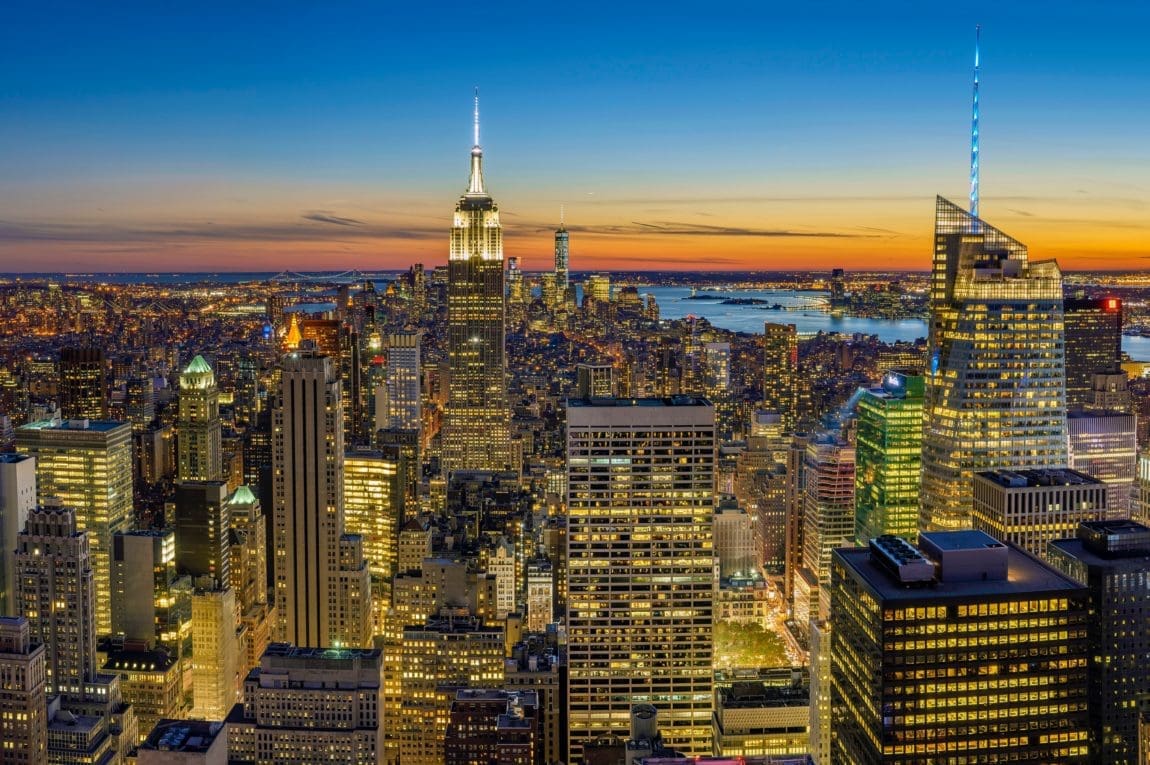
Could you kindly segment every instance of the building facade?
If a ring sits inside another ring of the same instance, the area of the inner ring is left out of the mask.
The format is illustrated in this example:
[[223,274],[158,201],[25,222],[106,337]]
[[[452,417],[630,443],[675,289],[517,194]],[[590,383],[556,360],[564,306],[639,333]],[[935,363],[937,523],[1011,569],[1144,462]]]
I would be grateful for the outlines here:
[[1146,670],[1145,656],[1150,634],[1150,592],[1146,587],[1150,572],[1150,528],[1128,519],[1082,523],[1075,536],[1050,542],[1048,558],[1052,566],[1089,588],[1090,618],[1087,624],[1089,652],[1089,709],[1091,762],[1102,765],[1139,762],[1138,727],[1145,700],[1150,697],[1150,677]]
[[442,433],[442,460],[444,475],[459,470],[506,470],[510,465],[510,417],[506,379],[504,266],[502,232],[497,206],[485,187],[476,107],[475,142],[471,152],[471,168],[468,188],[456,204],[450,241],[447,298],[448,395]]
[[39,502],[59,501],[63,506],[74,509],[78,526],[88,532],[91,551],[91,567],[95,576],[96,628],[100,635],[111,634],[110,550],[114,533],[132,528],[133,486],[131,429],[129,422],[73,420],[69,421],[40,421],[17,429],[17,449],[36,458]]
[[223,479],[222,431],[219,410],[219,393],[214,372],[202,356],[197,355],[181,373],[179,381],[179,407],[177,425],[177,476],[180,481],[215,481]]
[[929,299],[929,351],[924,408],[922,504],[920,526],[929,530],[958,530],[969,526],[973,474],[980,470],[1066,467],[1067,458],[1062,276],[1054,261],[1030,262],[1027,247],[940,196],[936,204],[935,247]]
[[1048,543],[1053,540],[1073,536],[1081,522],[1105,520],[1107,516],[1107,486],[1095,478],[1069,469],[1054,470],[988,471],[975,474],[973,487],[974,505],[972,516],[973,527],[1001,541],[1013,544],[1040,558],[1046,558]]
[[924,382],[920,375],[897,371],[886,373],[880,387],[864,390],[857,402],[857,425],[855,499],[855,534],[859,544],[865,544],[872,538],[886,534],[894,534],[911,540],[918,534],[919,496],[921,477],[922,425]]
[[1087,763],[1088,759],[1087,700],[1087,593],[1085,587],[1024,553],[976,531],[922,534],[917,548],[899,537],[879,537],[866,548],[845,548],[834,551],[830,629],[831,649],[831,764],[1027,762]]
[[569,739],[568,762],[582,762],[582,745],[604,735],[626,736],[632,706],[640,701],[658,706],[667,742],[683,752],[701,755],[710,753],[714,560],[712,527],[716,450],[713,407],[705,399],[683,396],[665,399],[570,400],[568,404],[568,595]]

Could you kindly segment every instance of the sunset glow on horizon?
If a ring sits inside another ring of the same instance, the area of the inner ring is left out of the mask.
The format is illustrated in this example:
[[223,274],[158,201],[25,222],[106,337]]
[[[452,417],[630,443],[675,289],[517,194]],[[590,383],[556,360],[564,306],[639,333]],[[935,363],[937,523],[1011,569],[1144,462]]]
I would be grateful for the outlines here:
[[[505,226],[505,251],[531,270],[548,267],[560,206],[565,207],[573,270],[928,270],[936,192],[963,204],[969,151],[969,101],[974,23],[982,23],[982,217],[1028,245],[1032,259],[1057,259],[1064,270],[1141,270],[1150,256],[1150,155],[1144,133],[1150,111],[1150,70],[1140,48],[1148,10],[1100,6],[1084,19],[1075,3],[872,11],[834,2],[819,13],[735,6],[728,15],[612,9],[610,24],[566,19],[555,12],[461,10],[449,23],[411,8],[386,16],[368,4],[346,9],[342,20],[318,8],[233,12],[219,25],[206,9],[166,12],[126,4],[114,13],[68,3],[69,23],[60,24],[60,7],[20,11],[0,35],[15,74],[0,103],[0,272],[384,270],[446,263],[452,206],[467,182],[471,87],[481,85],[486,174]],[[474,36],[483,38],[481,55],[467,49]]]

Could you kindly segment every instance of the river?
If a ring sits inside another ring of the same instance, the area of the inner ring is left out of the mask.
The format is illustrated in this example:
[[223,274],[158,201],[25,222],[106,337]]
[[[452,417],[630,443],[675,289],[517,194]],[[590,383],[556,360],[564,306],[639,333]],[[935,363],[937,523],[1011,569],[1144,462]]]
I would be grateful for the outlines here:
[[[778,290],[750,291],[699,291],[698,295],[717,296],[717,300],[690,299],[691,289],[687,287],[640,286],[640,294],[654,294],[663,319],[677,319],[692,315],[704,317],[714,325],[732,331],[761,333],[765,322],[795,324],[799,334],[814,334],[820,331],[877,335],[883,342],[910,341],[928,335],[925,320],[911,319],[899,320],[833,316],[827,312],[810,306],[813,300],[828,298],[826,292]],[[1123,348],[1133,360],[1150,361],[1150,337],[1123,336]],[[726,298],[755,298],[765,300],[772,305],[795,306],[799,310],[765,310],[765,306],[722,304]]]

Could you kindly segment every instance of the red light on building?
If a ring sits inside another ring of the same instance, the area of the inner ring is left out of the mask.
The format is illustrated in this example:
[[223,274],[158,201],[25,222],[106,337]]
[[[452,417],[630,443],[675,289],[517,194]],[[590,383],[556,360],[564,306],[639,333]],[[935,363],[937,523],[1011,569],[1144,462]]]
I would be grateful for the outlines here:
[[1120,306],[1120,301],[1116,298],[1108,298],[1105,302],[1105,307],[1107,311],[1114,311],[1119,310]]

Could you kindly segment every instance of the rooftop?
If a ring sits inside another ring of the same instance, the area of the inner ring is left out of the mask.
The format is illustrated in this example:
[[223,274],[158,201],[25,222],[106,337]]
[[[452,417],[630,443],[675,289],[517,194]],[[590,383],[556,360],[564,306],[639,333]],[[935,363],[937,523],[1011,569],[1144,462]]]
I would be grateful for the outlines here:
[[189,752],[207,752],[224,729],[223,723],[198,720],[182,720],[162,719],[154,727],[140,748],[146,750]]
[[16,430],[21,431],[83,431],[103,433],[122,428],[128,429],[131,423],[111,420],[100,420],[80,419],[78,420],[43,420],[26,424]]
[[1096,478],[1075,470],[1063,468],[1048,468],[1050,469],[997,470],[978,472],[976,476],[1006,488],[1028,488],[1050,486],[1097,485],[1103,483]]
[[[868,548],[837,548],[833,557],[855,573],[860,581],[883,602],[966,600],[977,598],[1015,598],[1019,596],[1059,592],[1070,593],[1083,589],[1080,584],[1014,546],[1002,544],[982,532],[972,531],[923,534],[941,554],[953,553],[960,556],[979,555],[985,550],[994,556],[994,564],[1005,562],[1005,576],[968,579],[961,575],[967,571],[978,571],[981,562],[962,557],[950,565],[958,567],[959,573],[956,577],[938,576],[928,582],[904,582]],[[921,552],[929,552],[920,546]]]
[[675,407],[698,406],[712,406],[708,400],[700,396],[682,395],[675,395],[670,397],[656,398],[570,398],[567,402],[569,407]]

